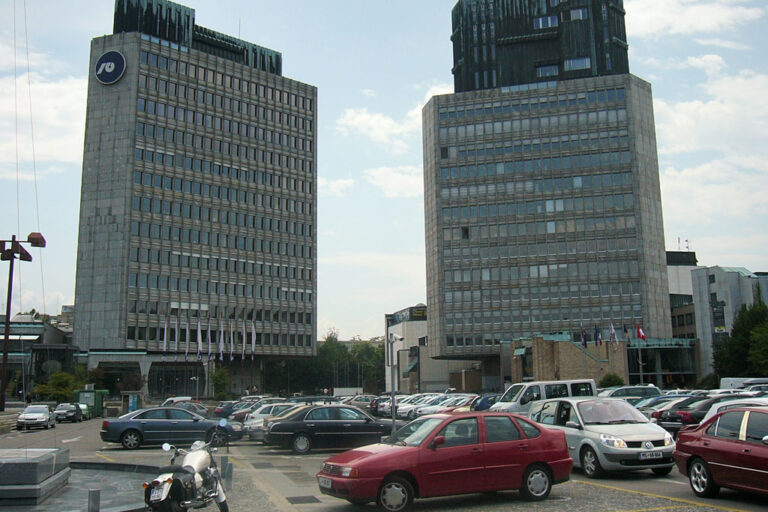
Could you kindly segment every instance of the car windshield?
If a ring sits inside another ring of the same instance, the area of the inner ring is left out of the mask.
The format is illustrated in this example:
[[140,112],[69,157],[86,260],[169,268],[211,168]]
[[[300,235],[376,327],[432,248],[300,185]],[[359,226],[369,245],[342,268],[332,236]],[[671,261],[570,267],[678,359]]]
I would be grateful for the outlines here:
[[647,423],[648,419],[634,407],[622,400],[598,401],[591,400],[579,402],[578,406],[579,412],[585,424],[606,424],[643,423]]
[[396,431],[393,435],[387,438],[385,442],[388,444],[399,444],[405,446],[417,446],[444,420],[441,418],[424,418],[415,420]]
[[503,395],[498,401],[501,402],[512,402],[516,400],[517,396],[521,393],[524,388],[523,385],[518,384],[510,387]]
[[62,411],[73,410],[74,408],[74,406],[69,404],[59,404],[56,409],[58,411]]
[[31,406],[26,408],[25,408],[23,412],[25,414],[44,414],[48,413],[48,411],[47,407],[41,406]]

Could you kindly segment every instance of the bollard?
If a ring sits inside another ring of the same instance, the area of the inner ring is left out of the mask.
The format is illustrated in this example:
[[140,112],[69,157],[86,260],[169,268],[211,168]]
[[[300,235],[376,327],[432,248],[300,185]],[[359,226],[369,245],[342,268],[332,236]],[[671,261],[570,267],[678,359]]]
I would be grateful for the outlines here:
[[221,461],[221,477],[224,489],[231,492],[232,488],[233,464],[229,460],[229,456],[222,456]]
[[88,509],[87,507],[88,512],[100,512],[100,490],[96,489],[89,489],[88,494]]

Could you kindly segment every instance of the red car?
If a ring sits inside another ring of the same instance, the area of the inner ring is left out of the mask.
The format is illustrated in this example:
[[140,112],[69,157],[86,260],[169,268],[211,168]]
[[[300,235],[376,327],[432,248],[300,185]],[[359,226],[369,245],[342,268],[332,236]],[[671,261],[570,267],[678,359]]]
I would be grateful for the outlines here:
[[738,408],[734,407],[716,415],[695,428],[684,429],[679,432],[676,448],[673,454],[679,471],[688,478],[693,492],[700,497],[715,497],[721,486],[739,490],[768,494],[768,408]]
[[540,500],[549,496],[552,485],[569,480],[573,462],[569,455],[563,431],[550,430],[518,416],[504,413],[462,413],[426,415],[409,423],[383,442],[344,452],[326,460],[321,471],[316,475],[321,492],[360,505],[374,501],[386,512],[398,512],[405,509],[417,498],[512,489],[518,489],[527,499]]

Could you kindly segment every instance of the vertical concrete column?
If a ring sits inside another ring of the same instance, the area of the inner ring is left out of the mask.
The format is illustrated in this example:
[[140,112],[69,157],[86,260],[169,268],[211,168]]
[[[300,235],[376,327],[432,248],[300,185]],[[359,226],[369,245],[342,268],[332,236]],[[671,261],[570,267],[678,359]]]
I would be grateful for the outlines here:
[[144,397],[148,396],[149,392],[148,387],[148,382],[149,374],[152,362],[151,360],[140,360],[139,362],[140,370],[142,381],[141,395]]

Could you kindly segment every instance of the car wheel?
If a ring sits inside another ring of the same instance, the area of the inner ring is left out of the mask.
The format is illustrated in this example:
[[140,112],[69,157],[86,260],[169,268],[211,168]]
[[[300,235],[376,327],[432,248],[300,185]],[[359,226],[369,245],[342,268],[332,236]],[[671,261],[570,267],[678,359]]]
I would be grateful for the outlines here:
[[294,453],[301,455],[308,453],[311,449],[311,439],[307,434],[301,433],[296,435],[293,439],[292,444],[292,449]]
[[44,426],[44,429],[47,430],[49,429],[49,425],[47,422]]
[[715,497],[719,491],[719,487],[714,482],[710,471],[706,462],[696,457],[691,463],[688,471],[690,484],[692,489],[697,496],[704,497]]
[[135,449],[139,447],[142,441],[141,435],[138,431],[134,430],[126,430],[121,436],[121,443],[124,448],[130,450]]
[[215,447],[222,446],[226,445],[228,441],[228,436],[227,432],[219,428],[214,428],[208,436],[208,443]]
[[541,465],[533,465],[528,467],[523,476],[520,492],[521,496],[529,500],[543,500],[549,495],[552,487],[552,479],[550,473],[547,468]]
[[394,476],[387,479],[378,491],[377,505],[383,510],[387,512],[400,512],[406,509],[412,504],[414,497],[414,493],[412,485],[405,478]]
[[669,474],[672,470],[673,466],[668,466],[670,467],[666,467],[652,468],[653,473],[657,476],[665,476]]
[[604,472],[601,466],[597,455],[591,447],[585,447],[581,453],[581,465],[585,475],[589,478],[599,478]]

